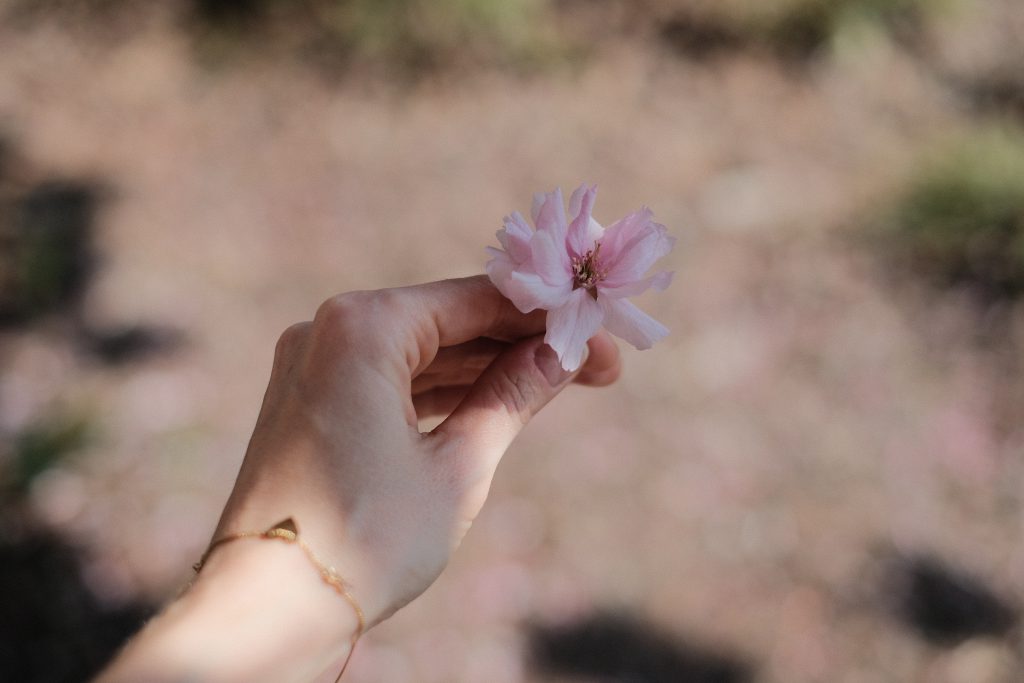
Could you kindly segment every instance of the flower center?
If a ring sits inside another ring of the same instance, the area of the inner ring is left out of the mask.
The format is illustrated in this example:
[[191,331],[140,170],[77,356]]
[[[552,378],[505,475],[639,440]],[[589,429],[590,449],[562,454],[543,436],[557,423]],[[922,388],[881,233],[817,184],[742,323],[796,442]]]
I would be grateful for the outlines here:
[[591,295],[596,297],[595,285],[605,278],[607,273],[600,269],[600,264],[598,259],[601,245],[600,241],[596,241],[593,249],[588,251],[581,257],[572,257],[572,266],[574,277],[573,289],[584,288],[590,291]]

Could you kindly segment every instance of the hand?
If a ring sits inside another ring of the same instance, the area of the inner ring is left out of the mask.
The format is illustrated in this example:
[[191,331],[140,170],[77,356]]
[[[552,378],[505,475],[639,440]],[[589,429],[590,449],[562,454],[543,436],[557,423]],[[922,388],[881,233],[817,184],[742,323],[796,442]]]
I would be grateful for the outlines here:
[[[482,507],[501,456],[528,420],[572,380],[600,386],[615,381],[620,371],[617,347],[603,332],[590,341],[588,360],[576,376],[562,371],[552,350],[542,343],[543,311],[524,316],[482,276],[405,288],[344,294],[324,302],[313,321],[290,327],[280,339],[262,411],[235,486],[214,538],[238,531],[264,529],[289,516],[296,520],[302,537],[349,581],[371,624],[379,622],[423,592],[437,577]],[[451,413],[434,431],[423,434],[417,428],[418,417]]]
[[[617,346],[603,332],[589,341],[589,359],[576,375],[562,371],[553,351],[542,343],[543,314],[520,314],[483,276],[398,289],[344,294],[322,304],[313,321],[289,327],[279,341],[264,403],[241,470],[214,536],[215,540],[239,531],[262,531],[289,517],[297,523],[301,538],[346,580],[372,626],[423,592],[440,573],[482,506],[499,460],[522,426],[570,382],[605,386],[620,374]],[[276,541],[241,541],[222,545],[210,557],[195,585],[146,627],[102,674],[101,681],[285,681],[332,680],[349,653],[348,641],[358,629],[354,611],[317,576],[301,552]],[[429,415],[448,415],[432,433],[419,433],[418,420]]]

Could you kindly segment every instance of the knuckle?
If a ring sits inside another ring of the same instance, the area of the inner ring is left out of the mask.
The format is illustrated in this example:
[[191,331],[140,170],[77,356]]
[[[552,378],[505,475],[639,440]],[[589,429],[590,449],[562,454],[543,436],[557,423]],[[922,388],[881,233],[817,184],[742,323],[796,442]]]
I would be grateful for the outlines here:
[[391,289],[383,289],[372,292],[372,301],[374,309],[378,314],[391,315],[400,313],[402,306],[403,297],[397,290]]
[[495,374],[490,385],[491,391],[497,400],[509,413],[517,416],[525,423],[532,416],[532,408],[537,398],[537,389],[535,385],[525,374],[507,370],[501,370]]
[[370,294],[366,292],[351,292],[330,297],[320,305],[313,320],[317,326],[327,328],[336,333],[345,331],[353,328],[357,320],[365,315]]
[[402,298],[391,290],[352,291],[330,298],[318,308],[314,321],[317,339],[336,351],[344,349],[355,350],[372,356],[392,352],[395,321],[403,319]]
[[314,320],[318,326],[328,328],[332,334],[344,336],[361,335],[365,332],[374,330],[382,323],[402,315],[402,299],[394,290],[376,290],[374,291],[354,291],[335,296],[322,303],[318,309]]
[[367,297],[365,292],[347,292],[332,297],[320,305],[316,310],[316,314],[313,318],[316,323],[328,325],[345,321],[351,314],[356,312]]
[[288,357],[294,353],[304,342],[309,334],[311,324],[308,322],[302,322],[291,325],[282,332],[278,339],[275,349],[275,358],[279,361]]
[[278,339],[277,346],[279,350],[289,350],[303,341],[309,333],[310,322],[300,322],[290,326],[283,331]]

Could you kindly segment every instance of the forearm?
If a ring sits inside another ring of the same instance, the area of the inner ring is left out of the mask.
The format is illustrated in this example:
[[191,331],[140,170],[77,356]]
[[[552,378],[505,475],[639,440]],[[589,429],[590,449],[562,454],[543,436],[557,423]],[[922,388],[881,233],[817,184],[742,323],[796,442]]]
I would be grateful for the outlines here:
[[128,645],[98,682],[111,683],[146,680],[167,683],[206,681],[287,681],[334,680],[349,653],[352,637],[359,625],[353,608],[324,582],[299,547],[275,540],[244,539],[226,544],[213,553],[195,585],[154,620]]

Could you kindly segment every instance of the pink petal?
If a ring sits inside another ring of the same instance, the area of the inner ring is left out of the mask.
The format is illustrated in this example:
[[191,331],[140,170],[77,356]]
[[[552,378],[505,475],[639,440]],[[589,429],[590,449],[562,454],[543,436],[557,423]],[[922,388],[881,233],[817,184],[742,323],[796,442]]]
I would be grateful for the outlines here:
[[516,265],[505,251],[492,247],[486,247],[486,251],[493,257],[486,263],[485,269],[491,281],[500,292],[507,298],[512,298],[509,294],[509,285],[511,277]]
[[582,199],[588,188],[584,184],[575,189],[569,200],[569,215],[576,217],[580,210],[582,203]]
[[519,212],[515,212],[504,219],[504,227],[497,232],[497,238],[514,262],[519,263],[526,261],[530,258],[530,248],[529,243],[534,231]]
[[607,287],[618,287],[642,279],[655,262],[670,252],[676,240],[669,236],[664,226],[652,222],[639,230],[631,240],[620,247],[616,258],[601,261],[602,267],[607,273],[605,281]]
[[668,287],[672,280],[673,272],[669,271],[661,271],[649,277],[616,286],[608,286],[607,281],[598,282],[597,288],[601,297],[620,298],[630,297],[639,295],[651,288],[662,291]]
[[547,196],[545,193],[534,193],[531,211],[531,218],[535,225],[537,224],[537,220],[542,206],[546,202]]
[[640,234],[642,230],[652,223],[653,213],[645,207],[628,215],[606,228],[602,242],[602,254],[605,261],[609,263],[618,259],[621,255],[625,246]]
[[531,263],[533,271],[542,277],[548,284],[560,287],[572,280],[572,272],[569,256],[565,249],[564,242],[552,236],[549,232],[537,230],[531,240]]
[[594,242],[590,237],[591,214],[596,194],[596,187],[586,188],[582,186],[573,193],[570,203],[570,211],[572,211],[573,203],[577,205],[572,223],[568,226],[567,243],[570,253],[574,256],[581,257],[589,250],[594,249]]
[[567,230],[567,224],[563,197],[560,188],[556,188],[553,192],[542,195],[535,195],[533,209],[533,218],[537,229],[551,233],[559,243],[564,240]]
[[600,329],[604,315],[602,306],[583,288],[573,290],[564,304],[549,311],[546,320],[547,328],[544,341],[555,350],[561,362],[562,367],[568,371],[573,371],[580,367],[587,341]]
[[564,305],[572,291],[571,282],[568,280],[559,285],[551,285],[544,281],[538,274],[520,269],[512,271],[505,285],[505,289],[501,290],[514,304],[521,312],[527,313],[538,308],[548,310]]
[[666,327],[645,313],[626,299],[599,297],[598,302],[604,314],[604,327],[611,333],[625,340],[641,351],[652,347],[654,343],[668,335],[669,331]]

